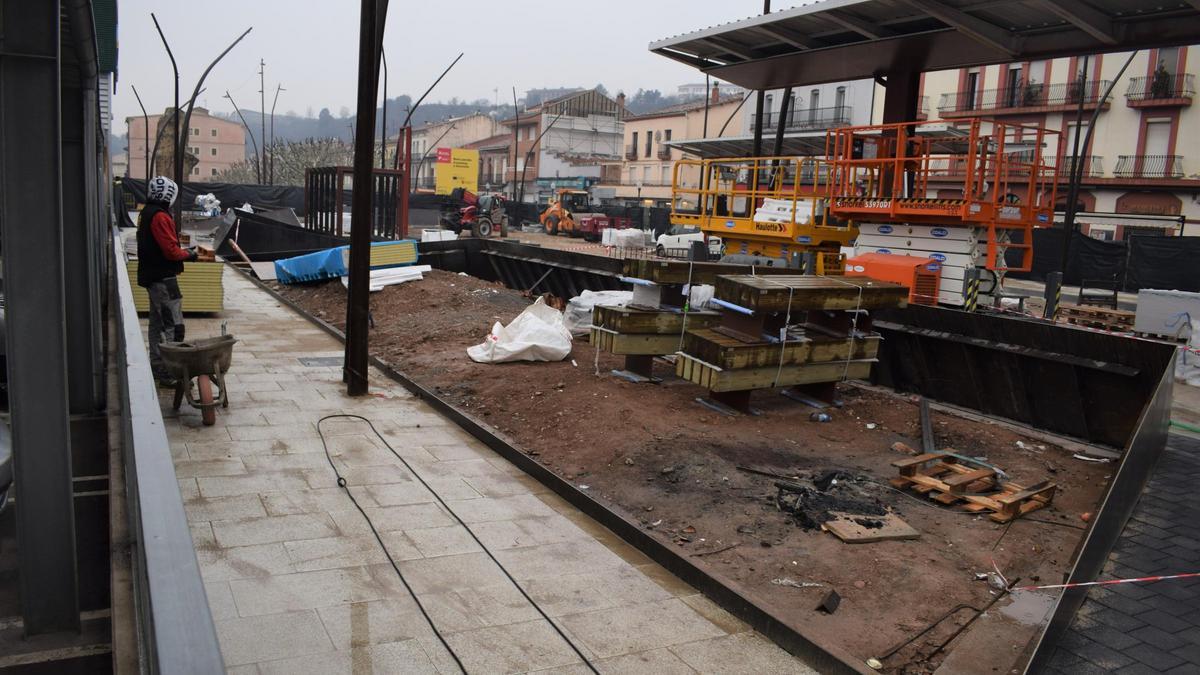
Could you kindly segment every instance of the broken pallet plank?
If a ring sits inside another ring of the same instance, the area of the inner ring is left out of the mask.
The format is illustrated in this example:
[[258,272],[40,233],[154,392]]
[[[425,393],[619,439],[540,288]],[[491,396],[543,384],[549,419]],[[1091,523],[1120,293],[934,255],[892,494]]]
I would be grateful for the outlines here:
[[[878,542],[892,540],[908,540],[920,538],[920,533],[897,515],[889,513],[883,516],[866,516],[837,512],[830,512],[834,519],[824,523],[824,528],[844,542],[849,544]],[[882,527],[871,528],[858,523],[855,519],[865,519],[882,522]]]

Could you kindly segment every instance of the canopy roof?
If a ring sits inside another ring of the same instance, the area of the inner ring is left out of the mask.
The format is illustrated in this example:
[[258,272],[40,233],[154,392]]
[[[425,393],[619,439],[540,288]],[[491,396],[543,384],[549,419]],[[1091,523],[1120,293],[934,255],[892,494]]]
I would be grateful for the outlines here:
[[713,76],[750,89],[769,89],[875,77],[895,72],[922,72],[997,63],[1200,43],[1200,0],[826,0],[660,40],[650,45],[651,51],[693,66]]

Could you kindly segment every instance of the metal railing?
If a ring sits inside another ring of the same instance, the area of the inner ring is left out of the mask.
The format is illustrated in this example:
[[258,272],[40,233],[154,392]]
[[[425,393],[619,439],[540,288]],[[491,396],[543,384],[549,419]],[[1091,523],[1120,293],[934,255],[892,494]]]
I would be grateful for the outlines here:
[[1161,72],[1151,76],[1135,77],[1130,79],[1129,85],[1125,95],[1128,101],[1148,101],[1152,100],[1189,99],[1193,97],[1195,93],[1194,75],[1185,73],[1173,75],[1165,72]]
[[1115,176],[1125,178],[1180,178],[1184,177],[1183,164],[1183,157],[1178,155],[1120,155],[1114,172]]
[[[1079,157],[1079,162],[1084,168],[1084,178],[1096,178],[1104,174],[1104,157],[1097,155],[1083,155]],[[1058,180],[1070,180],[1070,175],[1074,171],[1075,163],[1074,157],[1066,156],[1058,158]]]
[[1085,104],[1102,104],[1101,99],[1110,82],[1105,80],[1090,80],[1086,82],[1077,81],[1053,84],[1030,82],[1014,87],[1007,87],[977,91],[960,91],[941,94],[938,111],[943,115],[949,114],[1033,107],[1077,105],[1081,102]]
[[638,157],[638,149],[636,144],[626,144],[624,154],[626,159],[631,160],[636,160]]
[[[823,108],[812,108],[800,110],[790,110],[785,120],[785,131],[821,130],[850,125],[852,116],[852,106],[836,106]],[[768,112],[763,115],[763,129],[777,129],[781,115],[777,112]],[[751,125],[756,124],[757,115],[751,115]]]
[[113,315],[117,323],[117,372],[121,401],[121,438],[130,532],[132,578],[142,671],[150,673],[171,672],[217,673],[226,672],[182,501],[157,394],[134,303],[119,232],[115,227],[112,234]]
[[656,153],[657,158],[665,160],[671,159],[671,148],[666,146],[660,145]]

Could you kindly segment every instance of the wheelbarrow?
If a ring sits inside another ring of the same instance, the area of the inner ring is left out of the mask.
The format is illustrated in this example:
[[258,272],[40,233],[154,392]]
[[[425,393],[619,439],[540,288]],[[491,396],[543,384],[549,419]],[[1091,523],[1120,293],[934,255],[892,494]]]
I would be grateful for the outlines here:
[[[215,424],[217,407],[229,408],[224,375],[230,367],[233,345],[238,341],[231,335],[224,335],[183,342],[163,342],[159,347],[165,366],[170,374],[178,380],[174,393],[173,410],[179,410],[185,397],[190,405],[200,410],[204,425],[209,426]],[[197,397],[193,396],[191,383],[192,378],[196,379]],[[217,386],[217,395],[213,391],[213,381]]]

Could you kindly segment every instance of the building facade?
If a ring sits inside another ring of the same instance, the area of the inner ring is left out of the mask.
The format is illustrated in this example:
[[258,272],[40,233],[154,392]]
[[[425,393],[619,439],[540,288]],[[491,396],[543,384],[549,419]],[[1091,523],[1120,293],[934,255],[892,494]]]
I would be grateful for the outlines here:
[[[708,89],[704,83],[700,82],[679,85],[676,94],[686,99],[695,99],[704,97],[709,95]],[[726,96],[731,97],[736,96],[740,97],[745,95],[745,91],[743,88],[723,82],[713,81],[711,86],[718,88],[722,96]]]
[[[1130,53],[1112,53],[1080,58],[1066,58],[927,73],[922,77],[922,95],[933,103],[928,119],[956,122],[980,116],[1013,123],[1040,125],[1062,132],[1050,152],[1059,167],[1058,211],[1066,207],[1067,176],[1073,147],[1078,135],[1084,174],[1076,207],[1085,213],[1078,219],[1083,233],[1099,239],[1122,240],[1135,233],[1178,234],[1181,226],[1170,219],[1181,216],[1191,223],[1200,219],[1200,135],[1188,131],[1200,128],[1200,110],[1194,109],[1195,77],[1188,65],[1192,47],[1143,50],[1134,55],[1124,73],[1120,73]],[[1097,108],[1096,128],[1084,147],[1089,120]],[[939,196],[954,196],[953,185],[946,185]],[[1082,106],[1083,124],[1075,123]],[[1115,79],[1109,97],[1103,96]]]
[[[419,190],[433,190],[435,183],[435,161],[438,148],[466,148],[472,144],[496,135],[499,128],[497,122],[492,116],[482,113],[475,113],[470,115],[428,123],[412,130],[412,143],[414,187]],[[394,139],[388,147],[394,147]]]
[[629,115],[624,105],[624,96],[619,94],[616,100],[594,89],[571,93],[539,104],[522,111],[519,115],[501,121],[503,132],[516,139],[516,161],[510,162],[506,170],[506,191],[515,199],[540,203],[547,201],[558,189],[567,188],[585,189],[600,180],[603,164],[621,159],[624,136],[624,121]]
[[[187,152],[198,160],[185,179],[194,182],[207,182],[220,181],[222,173],[236,164],[246,159],[246,143],[244,129],[241,124],[210,115],[207,109],[196,106],[193,110],[187,135]],[[155,132],[163,115],[155,114],[148,117],[136,116],[127,117],[125,121],[128,135],[128,157],[127,174],[129,178],[145,179],[148,156],[153,156]],[[170,135],[168,131],[163,140],[169,143]],[[169,109],[165,113],[169,118]]]
[[[882,102],[882,96],[876,96],[877,84],[870,80],[859,80],[801,87],[792,91],[792,101],[784,121],[785,133],[815,132],[818,136],[831,128],[871,124],[875,114],[875,100]],[[766,91],[764,98],[764,136],[778,128],[784,101],[785,90]],[[751,97],[747,103],[751,113],[745,117],[742,133],[746,135],[753,134],[757,116],[757,97]]]
[[738,95],[723,97],[715,86],[707,110],[707,128],[705,120],[705,103],[701,101],[672,106],[653,112],[630,117],[625,120],[623,153],[621,162],[606,163],[601,180],[595,191],[598,198],[633,205],[670,206],[674,163],[689,156],[669,144],[673,141],[735,136],[741,133],[744,126],[742,97]]

